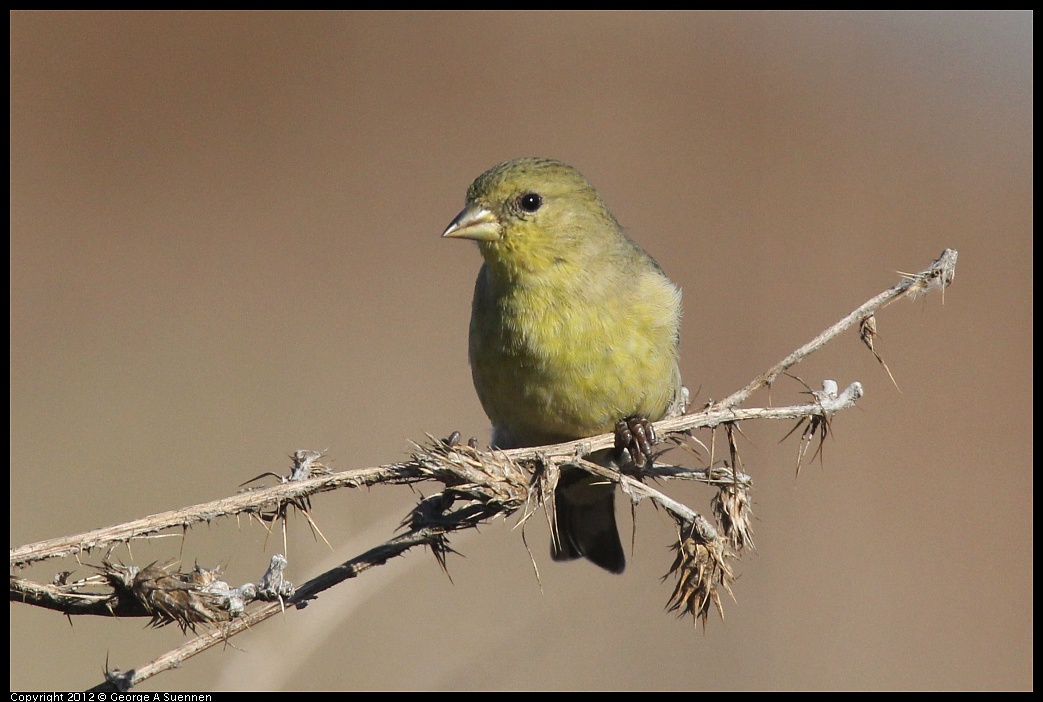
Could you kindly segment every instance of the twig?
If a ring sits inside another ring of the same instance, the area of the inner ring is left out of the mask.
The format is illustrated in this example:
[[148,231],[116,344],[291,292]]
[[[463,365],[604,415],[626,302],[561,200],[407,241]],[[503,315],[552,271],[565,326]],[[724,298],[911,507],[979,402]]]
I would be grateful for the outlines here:
[[249,490],[211,502],[152,515],[133,521],[77,534],[29,544],[10,550],[10,567],[23,567],[35,562],[51,558],[68,556],[90,551],[173,528],[187,528],[194,524],[212,521],[219,517],[247,513],[259,514],[278,511],[282,505],[309,497],[315,494],[346,487],[351,488],[380,484],[406,484],[430,478],[420,474],[418,466],[408,462],[328,474],[317,477],[289,482],[267,488]]
[[903,280],[865,303],[763,373],[741,389],[717,403],[721,407],[733,407],[742,403],[755,391],[765,385],[771,385],[784,372],[843,332],[851,328],[895,300],[903,296],[921,294],[932,286],[938,286],[943,290],[953,282],[958,252],[953,249],[945,249],[929,268],[917,274],[903,274]]
[[320,575],[298,588],[293,596],[280,601],[268,603],[216,628],[205,632],[140,667],[124,672],[118,670],[106,671],[106,680],[90,691],[125,691],[164,671],[181,667],[185,661],[282,612],[303,608],[321,592],[346,580],[356,577],[367,570],[405,552],[418,545],[428,545],[440,538],[448,529],[443,530],[428,528],[400,535]]

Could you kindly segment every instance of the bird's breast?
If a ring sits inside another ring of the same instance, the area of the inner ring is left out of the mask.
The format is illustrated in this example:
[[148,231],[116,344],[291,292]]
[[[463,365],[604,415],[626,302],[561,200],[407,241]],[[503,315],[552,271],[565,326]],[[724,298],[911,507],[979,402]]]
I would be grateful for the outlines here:
[[568,440],[610,431],[619,418],[638,414],[654,421],[664,415],[680,385],[677,363],[678,303],[672,285],[663,277],[665,297],[643,293],[640,287],[612,293],[592,282],[587,288],[570,279],[569,284],[492,285],[479,279],[475,294],[470,334],[470,354],[474,383],[484,409],[501,435],[511,435],[517,445],[533,445]]

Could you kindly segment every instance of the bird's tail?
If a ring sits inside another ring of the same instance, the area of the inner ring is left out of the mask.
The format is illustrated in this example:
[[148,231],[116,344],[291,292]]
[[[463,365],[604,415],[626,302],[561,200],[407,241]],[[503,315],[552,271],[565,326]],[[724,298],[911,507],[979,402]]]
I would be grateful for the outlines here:
[[609,481],[576,468],[562,468],[555,494],[555,533],[552,537],[551,547],[552,559],[559,561],[584,557],[600,567],[613,573],[622,573],[625,568],[625,556],[617,528],[614,505],[615,485]]

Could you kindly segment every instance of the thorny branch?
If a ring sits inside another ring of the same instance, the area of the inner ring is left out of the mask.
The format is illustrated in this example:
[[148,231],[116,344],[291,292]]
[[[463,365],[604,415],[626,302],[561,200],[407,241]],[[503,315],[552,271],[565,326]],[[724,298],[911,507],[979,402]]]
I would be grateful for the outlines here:
[[[305,450],[294,453],[294,471],[273,487],[247,490],[217,501],[155,515],[124,524],[11,549],[10,566],[18,569],[40,560],[109,549],[95,575],[71,583],[63,572],[45,586],[11,575],[11,599],[74,614],[150,617],[155,627],[173,623],[200,635],[150,663],[125,673],[110,670],[99,689],[125,690],[282,611],[305,606],[323,591],[422,544],[430,548],[443,568],[451,549],[447,535],[522,510],[521,523],[550,503],[561,466],[576,466],[616,483],[634,504],[649,498],[677,522],[676,558],[670,570],[677,580],[667,607],[704,624],[712,607],[723,615],[720,592],[730,593],[733,576],[729,562],[752,544],[749,490],[753,481],[742,472],[735,437],[740,422],[756,419],[795,419],[802,432],[797,467],[814,438],[821,442],[828,434],[832,415],[854,405],[864,392],[857,381],[840,392],[835,381],[823,381],[823,390],[812,392],[813,402],[785,407],[741,408],[737,406],[837,335],[857,325],[864,343],[891,376],[874,344],[876,312],[900,297],[917,295],[936,285],[943,290],[953,281],[957,252],[948,248],[929,268],[915,275],[903,274],[903,280],[864,304],[730,396],[699,411],[657,421],[654,430],[668,442],[697,454],[701,443],[690,433],[699,427],[727,431],[730,461],[717,462],[712,440],[706,468],[695,469],[656,462],[647,468],[631,465],[620,472],[586,460],[583,456],[615,444],[611,434],[550,446],[504,451],[480,451],[475,445],[457,446],[455,438],[416,445],[411,460],[377,467],[333,473],[320,463],[321,454]],[[294,589],[282,576],[287,561],[276,555],[261,581],[232,588],[219,579],[217,570],[199,568],[182,573],[169,564],[137,568],[108,561],[113,546],[171,528],[183,528],[223,516],[247,514],[268,522],[282,520],[291,508],[309,515],[311,495],[344,487],[440,482],[445,490],[421,501],[404,520],[402,533]],[[650,480],[683,479],[700,481],[716,489],[711,505],[717,524],[646,483]],[[265,604],[247,609],[249,602],[268,600]]]
[[726,407],[733,407],[743,402],[755,391],[765,385],[769,386],[784,372],[843,332],[857,324],[868,321],[874,333],[868,337],[863,333],[863,340],[883,366],[883,361],[873,348],[872,337],[875,333],[875,313],[903,296],[915,296],[923,294],[931,287],[940,287],[944,298],[944,289],[953,282],[958,252],[953,249],[945,249],[929,268],[917,274],[901,274],[904,278],[892,287],[869,300],[771,368],[760,375],[743,388],[724,399],[719,404]]

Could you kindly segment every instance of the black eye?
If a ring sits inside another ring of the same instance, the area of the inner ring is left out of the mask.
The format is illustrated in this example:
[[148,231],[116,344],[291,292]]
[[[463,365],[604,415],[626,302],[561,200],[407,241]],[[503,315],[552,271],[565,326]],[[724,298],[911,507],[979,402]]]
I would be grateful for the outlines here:
[[543,202],[542,197],[536,193],[530,192],[520,196],[518,201],[520,208],[526,212],[534,213],[542,206]]

